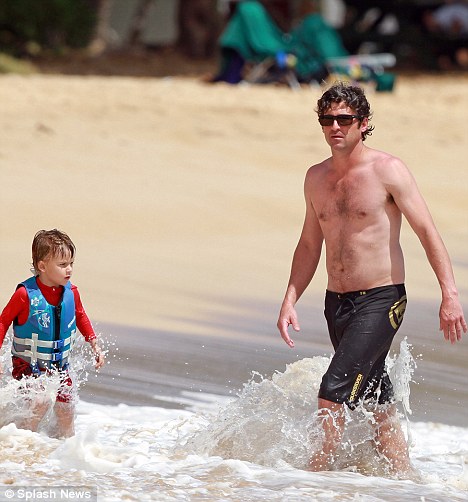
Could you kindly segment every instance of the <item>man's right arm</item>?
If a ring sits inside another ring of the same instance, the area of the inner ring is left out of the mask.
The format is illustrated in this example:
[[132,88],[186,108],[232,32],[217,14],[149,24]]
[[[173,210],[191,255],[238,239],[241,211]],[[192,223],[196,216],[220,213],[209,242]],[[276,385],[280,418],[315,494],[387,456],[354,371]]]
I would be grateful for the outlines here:
[[296,332],[300,330],[295,305],[311,281],[314,275],[320,259],[323,237],[322,231],[317,217],[311,201],[311,182],[309,174],[306,178],[304,190],[306,202],[306,214],[301,235],[293,256],[290,277],[287,288],[278,319],[277,326],[284,341],[292,348],[294,344],[288,333],[288,328],[291,324]]

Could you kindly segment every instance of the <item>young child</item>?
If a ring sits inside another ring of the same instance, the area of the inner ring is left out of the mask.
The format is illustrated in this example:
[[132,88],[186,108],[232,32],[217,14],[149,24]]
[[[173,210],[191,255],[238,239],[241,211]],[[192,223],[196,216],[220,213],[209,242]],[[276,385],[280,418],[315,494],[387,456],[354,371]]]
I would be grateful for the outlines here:
[[[57,422],[57,437],[69,437],[74,435],[74,394],[73,383],[68,372],[69,358],[77,328],[91,346],[95,356],[97,370],[104,365],[104,356],[98,344],[93,328],[81,302],[78,289],[70,283],[76,249],[68,235],[56,229],[47,231],[43,229],[36,233],[32,245],[32,258],[35,275],[19,284],[15,292],[0,316],[0,347],[12,322],[14,335],[12,346],[12,377],[18,380],[28,376],[37,377],[58,372],[60,376],[60,384],[54,407]],[[46,400],[36,399],[31,403],[31,416],[21,427],[35,431],[50,406]]]

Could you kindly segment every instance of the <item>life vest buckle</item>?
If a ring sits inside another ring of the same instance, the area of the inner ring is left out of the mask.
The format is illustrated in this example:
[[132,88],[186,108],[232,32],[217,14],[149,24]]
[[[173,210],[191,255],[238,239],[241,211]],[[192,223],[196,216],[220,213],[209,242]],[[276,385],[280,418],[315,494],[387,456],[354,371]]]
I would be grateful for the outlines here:
[[55,349],[63,348],[64,344],[64,340],[63,339],[59,339],[52,342],[53,343],[52,348]]
[[50,361],[53,362],[58,362],[62,360],[63,358],[63,353],[59,352],[60,353],[54,353],[50,355]]

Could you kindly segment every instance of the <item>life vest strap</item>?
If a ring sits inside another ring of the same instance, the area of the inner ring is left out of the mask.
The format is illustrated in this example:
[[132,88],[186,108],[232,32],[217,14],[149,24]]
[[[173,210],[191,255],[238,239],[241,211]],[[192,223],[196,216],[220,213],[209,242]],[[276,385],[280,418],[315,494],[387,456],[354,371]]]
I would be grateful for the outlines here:
[[[28,361],[33,369],[44,364],[48,367],[53,363],[64,361],[64,365],[68,365],[68,357],[71,349],[75,341],[76,330],[73,330],[71,335],[65,339],[49,341],[45,340],[38,340],[38,333],[33,333],[31,338],[24,338],[13,336],[12,352],[14,355],[26,361]],[[61,349],[60,352],[53,352],[47,353],[37,351],[38,347],[52,349]],[[17,350],[15,344],[26,346],[30,346],[30,350]],[[69,345],[68,350],[63,350],[63,347]]]
[[28,350],[22,351],[16,351],[14,347],[12,347],[12,351],[15,356],[19,357],[24,360],[28,360],[32,366],[36,361],[57,362],[67,358],[70,352],[70,349],[63,352],[53,353],[39,353],[32,351]]
[[49,341],[45,340],[38,340],[40,339],[34,340],[32,337],[31,339],[14,336],[13,338],[13,342],[20,345],[28,345],[32,347],[33,345],[37,347],[54,349],[58,349],[64,347],[72,342],[73,336],[70,336],[65,339]]

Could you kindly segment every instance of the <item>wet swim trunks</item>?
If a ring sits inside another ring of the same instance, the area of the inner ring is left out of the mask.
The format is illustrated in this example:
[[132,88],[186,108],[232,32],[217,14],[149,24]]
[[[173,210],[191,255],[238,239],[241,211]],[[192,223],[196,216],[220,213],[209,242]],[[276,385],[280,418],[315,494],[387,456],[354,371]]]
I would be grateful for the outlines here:
[[345,403],[353,409],[359,399],[374,399],[380,404],[393,402],[393,387],[385,369],[385,360],[394,337],[401,324],[406,306],[406,293],[404,284],[373,288],[368,290],[344,293],[344,294],[327,291],[325,299],[325,312],[329,333],[335,352],[329,367],[322,379],[318,397],[337,403]]

